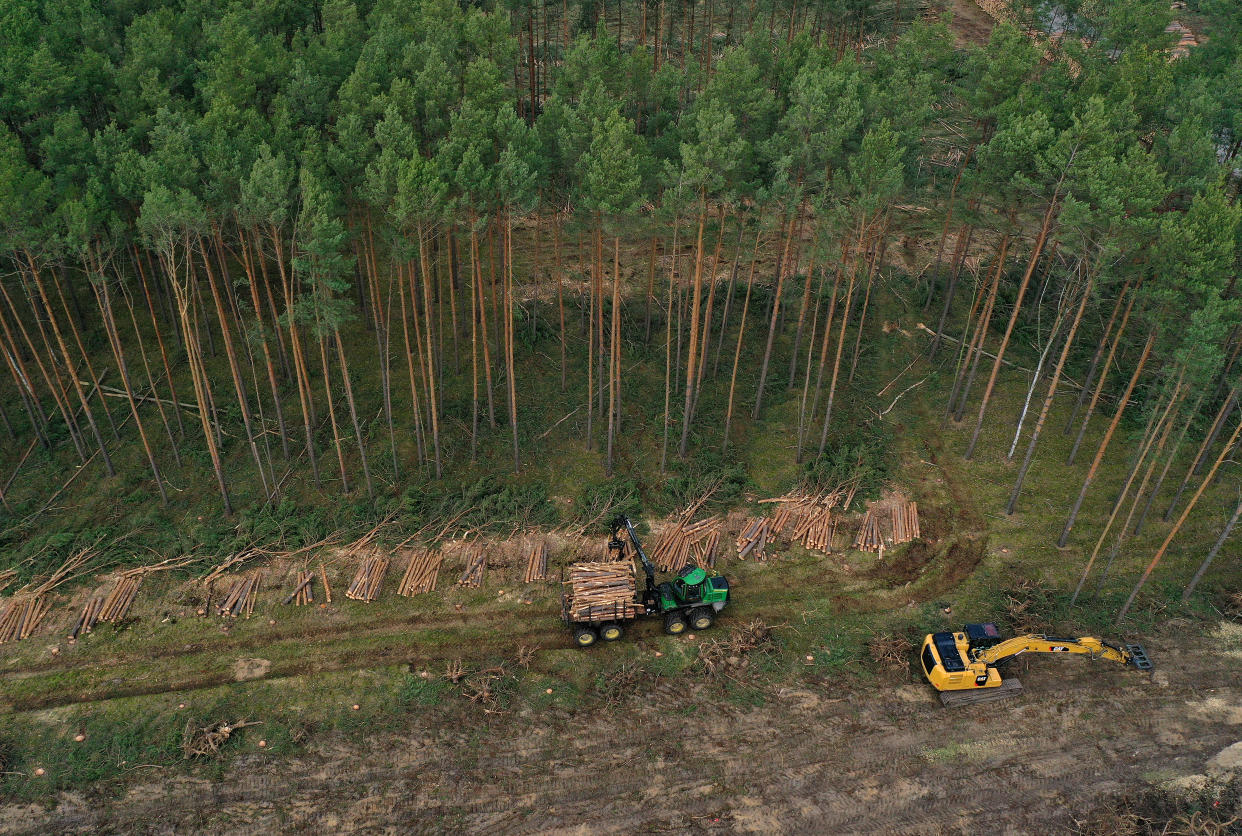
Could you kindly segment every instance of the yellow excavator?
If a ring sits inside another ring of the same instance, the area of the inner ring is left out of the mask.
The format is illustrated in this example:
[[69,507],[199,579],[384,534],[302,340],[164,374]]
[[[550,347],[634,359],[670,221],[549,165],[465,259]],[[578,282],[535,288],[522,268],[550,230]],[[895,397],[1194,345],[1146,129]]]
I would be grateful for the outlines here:
[[1093,637],[1063,638],[1035,634],[1003,639],[994,623],[966,624],[963,632],[940,632],[925,636],[920,655],[920,664],[927,679],[940,693],[942,703],[948,707],[1003,699],[1018,694],[1023,687],[1016,677],[1002,678],[998,666],[1024,653],[1069,653],[1086,655],[1093,659],[1106,659],[1144,671],[1151,670],[1153,665],[1144,648],[1137,644],[1115,645]]

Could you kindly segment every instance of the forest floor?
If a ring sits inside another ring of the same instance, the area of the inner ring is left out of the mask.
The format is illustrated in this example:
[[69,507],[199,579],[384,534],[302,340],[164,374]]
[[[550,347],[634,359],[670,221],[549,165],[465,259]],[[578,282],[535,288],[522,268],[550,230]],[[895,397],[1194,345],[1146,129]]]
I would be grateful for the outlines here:
[[990,15],[973,0],[950,0],[946,7],[954,15],[950,26],[959,46],[986,44],[996,23],[995,19]]
[[6,833],[367,832],[633,833],[638,832],[799,832],[978,833],[982,822],[988,832],[1051,833],[1071,831],[1103,797],[1141,784],[1203,773],[1206,761],[1242,737],[1242,654],[1221,655],[1219,641],[1172,625],[1146,640],[1160,667],[1156,677],[1043,658],[1030,661],[1019,671],[1027,689],[1020,699],[952,711],[942,708],[930,690],[906,674],[781,686],[675,677],[637,683],[629,696],[595,712],[558,707],[486,714],[464,700],[411,714],[400,730],[385,729],[364,742],[335,739],[288,758],[245,755],[217,776],[166,777],[146,771],[119,799],[102,801],[67,792],[51,813],[35,804],[0,807],[0,830]]
[[[891,411],[902,467],[894,482],[921,503],[924,538],[885,556],[779,550],[769,562],[723,560],[737,598],[714,631],[702,636],[667,637],[653,624],[636,625],[622,643],[585,652],[573,649],[555,615],[558,583],[520,585],[521,565],[492,566],[481,590],[456,588],[453,568],[441,571],[441,591],[410,601],[388,593],[373,605],[342,601],[325,609],[281,607],[273,590],[251,620],[197,618],[178,581],[151,578],[126,629],[103,631],[73,646],[49,643],[66,625],[8,649],[0,660],[0,692],[9,735],[19,728],[48,775],[19,781],[0,809],[0,833],[365,832],[475,832],[979,832],[1066,832],[1119,793],[1194,780],[1217,753],[1242,738],[1242,629],[1209,610],[1141,606],[1125,633],[1145,643],[1158,669],[1151,675],[1077,659],[1031,659],[1016,668],[1026,691],[1008,702],[948,711],[912,667],[893,671],[869,657],[869,640],[880,633],[909,639],[975,619],[1032,620],[1048,630],[1114,634],[1110,590],[1097,608],[1069,610],[1052,600],[1081,564],[1077,549],[1061,553],[1047,545],[1061,520],[1056,472],[1033,480],[1019,515],[996,514],[1013,470],[997,453],[967,465],[954,451],[968,427],[936,432],[937,416],[914,390]],[[726,659],[723,674],[708,675],[698,658],[703,644],[757,618],[773,628],[772,651]],[[235,735],[225,760],[186,765],[179,750],[185,727],[242,719],[262,722]],[[1000,451],[1010,429],[999,419],[985,427],[985,449]],[[1023,392],[1008,389],[995,407],[998,418],[1017,408]],[[1044,455],[1059,456],[1068,440],[1052,432]],[[916,368],[883,401],[926,372]]]

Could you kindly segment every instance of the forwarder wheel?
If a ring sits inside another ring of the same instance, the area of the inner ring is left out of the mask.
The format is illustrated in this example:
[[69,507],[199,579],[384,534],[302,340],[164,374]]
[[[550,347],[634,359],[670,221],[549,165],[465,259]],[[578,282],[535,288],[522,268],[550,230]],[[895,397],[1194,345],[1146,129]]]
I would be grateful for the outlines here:
[[705,630],[710,628],[714,622],[714,611],[706,607],[699,607],[691,611],[689,617],[690,625],[696,630]]
[[678,613],[673,613],[665,616],[664,627],[664,633],[671,635],[676,635],[685,632],[687,625],[683,617]]
[[594,628],[583,626],[575,627],[574,634],[574,639],[576,644],[580,647],[587,647],[593,645],[596,641],[598,636]]
[[623,629],[620,624],[613,623],[609,623],[600,627],[599,631],[599,635],[602,640],[610,642],[620,639],[623,635]]

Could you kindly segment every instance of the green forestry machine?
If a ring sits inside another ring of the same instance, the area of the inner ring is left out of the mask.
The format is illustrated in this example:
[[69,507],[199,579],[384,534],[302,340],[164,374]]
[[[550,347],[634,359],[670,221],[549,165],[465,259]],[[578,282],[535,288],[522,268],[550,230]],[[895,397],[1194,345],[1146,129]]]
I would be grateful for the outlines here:
[[579,647],[592,646],[597,640],[614,641],[623,636],[624,624],[646,617],[662,616],[665,634],[682,634],[688,627],[703,631],[713,625],[717,613],[725,607],[730,597],[730,586],[726,578],[693,565],[684,567],[673,580],[656,584],[654,566],[646,554],[629,518],[621,514],[612,523],[608,550],[619,563],[628,557],[624,533],[641,563],[646,577],[645,588],[626,598],[588,607],[575,606],[575,596],[584,595],[584,589],[571,580],[570,588],[562,602],[562,616]]

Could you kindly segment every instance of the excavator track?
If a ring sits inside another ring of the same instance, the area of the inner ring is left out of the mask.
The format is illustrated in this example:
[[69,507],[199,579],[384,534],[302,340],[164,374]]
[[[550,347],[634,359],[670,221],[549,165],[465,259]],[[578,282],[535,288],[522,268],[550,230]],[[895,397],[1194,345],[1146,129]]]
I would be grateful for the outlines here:
[[1022,690],[1021,682],[1015,677],[1010,677],[1003,680],[1000,686],[992,688],[949,691],[940,691],[940,698],[943,705],[947,707],[957,707],[1003,700],[1018,695]]

